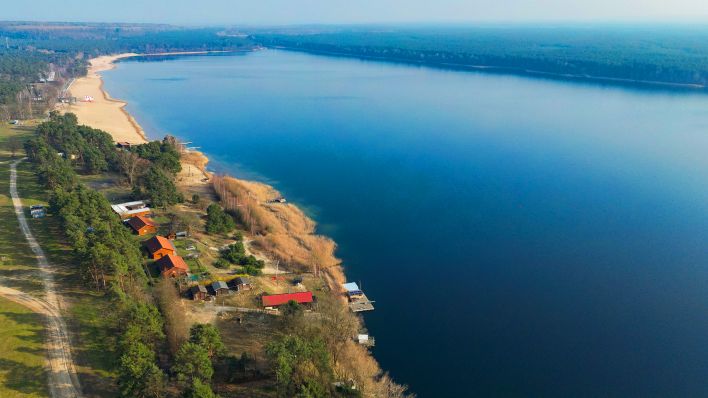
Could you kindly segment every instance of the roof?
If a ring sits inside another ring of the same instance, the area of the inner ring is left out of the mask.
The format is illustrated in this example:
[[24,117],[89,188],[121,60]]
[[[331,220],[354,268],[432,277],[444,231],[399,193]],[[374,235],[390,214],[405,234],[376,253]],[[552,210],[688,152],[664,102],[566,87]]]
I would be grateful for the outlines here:
[[342,285],[344,289],[348,292],[361,291],[357,284],[354,282],[349,282],[351,283],[346,283]]
[[145,245],[150,253],[154,253],[161,249],[167,249],[172,251],[176,250],[174,246],[170,240],[162,236],[156,236],[145,241]]
[[118,213],[120,215],[127,215],[146,212],[150,211],[150,209],[145,201],[135,201],[131,202],[127,202],[113,205],[110,205],[114,212]]
[[238,277],[233,281],[238,285],[248,285],[250,284],[250,280],[248,278],[242,277]]
[[313,296],[312,292],[302,292],[281,294],[262,296],[262,302],[264,306],[276,306],[288,303],[291,300],[301,304],[304,303],[309,303],[313,301]]
[[362,295],[363,293],[355,282],[349,282],[351,283],[346,283],[342,285],[348,295]]
[[190,288],[191,293],[192,292],[195,293],[199,292],[203,293],[207,293],[207,290],[205,286],[201,285],[195,285]]
[[132,217],[128,220],[127,224],[136,231],[138,231],[143,228],[147,226],[155,227],[157,226],[154,221],[149,218],[140,215]]
[[160,268],[163,273],[172,269],[175,268],[181,269],[186,272],[190,269],[184,261],[182,257],[173,254],[169,254],[156,261],[156,263]]
[[211,285],[214,290],[224,289],[228,289],[228,285],[223,281],[216,281],[211,284]]

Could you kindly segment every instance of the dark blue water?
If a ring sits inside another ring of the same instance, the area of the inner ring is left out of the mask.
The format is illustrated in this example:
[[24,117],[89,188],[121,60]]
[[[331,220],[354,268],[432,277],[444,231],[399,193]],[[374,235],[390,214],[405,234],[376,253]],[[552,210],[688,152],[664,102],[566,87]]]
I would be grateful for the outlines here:
[[708,95],[658,92],[440,70],[276,51],[267,51],[238,56],[185,57],[163,62],[125,62],[105,76],[110,95],[130,101],[129,109],[155,138],[168,132],[198,144],[221,170],[270,182],[317,218],[322,231],[335,239],[351,280],[362,281],[367,294],[376,301],[377,311],[366,315],[366,323],[378,342],[374,354],[398,381],[409,384],[420,397],[505,396],[708,396]]

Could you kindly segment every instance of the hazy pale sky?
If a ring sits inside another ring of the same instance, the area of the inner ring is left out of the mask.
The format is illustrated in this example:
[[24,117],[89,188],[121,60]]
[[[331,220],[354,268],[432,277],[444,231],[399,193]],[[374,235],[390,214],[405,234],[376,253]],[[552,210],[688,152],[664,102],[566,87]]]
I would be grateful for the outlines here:
[[283,24],[323,23],[429,22],[480,22],[589,21],[635,21],[708,22],[708,0],[60,0],[0,0],[0,19],[7,20],[76,21],[107,22],[148,22],[186,24]]

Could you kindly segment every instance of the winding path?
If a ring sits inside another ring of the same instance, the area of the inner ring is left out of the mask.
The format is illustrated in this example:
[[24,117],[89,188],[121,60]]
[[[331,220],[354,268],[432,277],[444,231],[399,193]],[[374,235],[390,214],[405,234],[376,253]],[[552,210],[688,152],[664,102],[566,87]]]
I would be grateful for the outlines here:
[[10,184],[10,192],[14,208],[21,230],[37,260],[45,290],[45,299],[40,299],[18,290],[0,286],[0,296],[21,304],[38,313],[45,315],[47,322],[47,352],[49,368],[49,388],[52,398],[81,398],[81,390],[71,352],[71,347],[66,325],[59,309],[59,299],[56,292],[52,272],[50,265],[42,249],[31,232],[24,213],[24,209],[17,191],[17,166],[24,158],[11,163]]

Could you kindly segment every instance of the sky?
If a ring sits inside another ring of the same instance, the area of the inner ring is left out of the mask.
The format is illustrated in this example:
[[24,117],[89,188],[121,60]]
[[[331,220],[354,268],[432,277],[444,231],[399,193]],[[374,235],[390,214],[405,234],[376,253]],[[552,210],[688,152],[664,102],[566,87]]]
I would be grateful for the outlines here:
[[[107,22],[139,22],[185,24],[250,24],[259,25],[359,23],[490,22],[682,22],[708,22],[708,0],[61,0],[0,0],[0,20]],[[2,6],[4,2],[12,2],[12,7]]]

